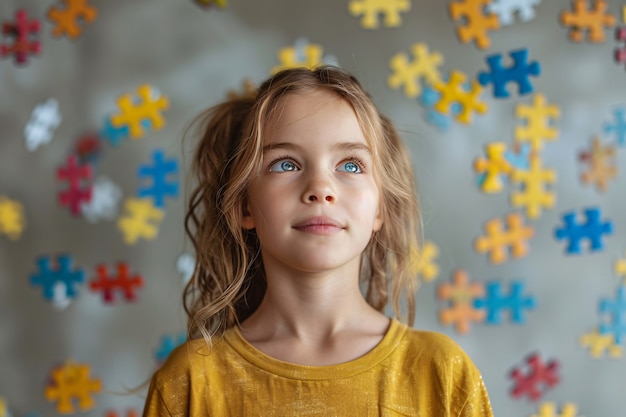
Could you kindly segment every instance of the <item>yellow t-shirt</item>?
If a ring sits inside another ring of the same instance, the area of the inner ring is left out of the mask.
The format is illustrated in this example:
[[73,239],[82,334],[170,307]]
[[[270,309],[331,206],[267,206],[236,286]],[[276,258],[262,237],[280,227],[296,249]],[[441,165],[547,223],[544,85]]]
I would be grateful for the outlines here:
[[266,355],[247,342],[236,327],[227,330],[222,338],[214,342],[210,354],[204,339],[192,340],[174,350],[162,367],[153,375],[143,413],[143,417],[164,416],[178,417],[187,416],[262,416],[266,417],[307,416],[341,417],[390,416],[447,417],[493,417],[488,395],[480,373],[470,359],[454,341],[442,334],[415,330],[392,318],[389,328],[378,345],[361,357],[341,364],[325,366],[307,366],[284,362]]

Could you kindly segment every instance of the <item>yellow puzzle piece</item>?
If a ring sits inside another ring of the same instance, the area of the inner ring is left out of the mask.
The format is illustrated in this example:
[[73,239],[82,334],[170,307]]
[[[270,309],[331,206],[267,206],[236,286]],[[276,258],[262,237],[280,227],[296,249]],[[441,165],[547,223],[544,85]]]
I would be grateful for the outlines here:
[[486,193],[496,193],[502,191],[503,187],[503,182],[501,177],[505,175],[509,176],[514,169],[505,157],[506,144],[501,142],[494,142],[486,145],[486,151],[487,159],[479,157],[475,159],[473,166],[475,172],[486,175],[480,185],[481,190]]
[[286,47],[281,49],[278,54],[280,64],[271,69],[271,73],[275,74],[284,69],[304,67],[312,70],[319,66],[323,63],[323,50],[321,46],[316,44],[307,44],[301,48],[301,52],[295,47]]
[[560,109],[555,105],[547,105],[547,101],[545,96],[541,94],[536,94],[533,98],[533,104],[529,106],[522,104],[516,106],[516,117],[521,118],[526,120],[526,126],[517,126],[515,129],[515,140],[522,142],[529,142],[531,145],[531,152],[538,152],[542,150],[544,141],[553,141],[557,139],[559,131],[549,123],[554,119],[560,118]]
[[534,414],[530,417],[577,417],[577,406],[571,403],[566,403],[562,408],[560,414],[557,414],[556,406],[554,403],[548,402],[540,405],[539,410],[539,414]]
[[609,353],[610,356],[616,358],[621,356],[623,348],[615,343],[615,336],[612,334],[608,334],[604,335],[599,333],[597,329],[595,331],[582,335],[579,340],[580,345],[585,348],[589,348],[590,353],[593,358],[601,358],[605,353]]
[[91,396],[92,393],[99,393],[102,388],[100,380],[96,379],[89,379],[90,369],[87,365],[78,364],[71,362],[67,362],[66,364],[52,371],[51,376],[52,384],[45,389],[45,397],[50,401],[57,401],[57,411],[60,413],[75,413],[73,400],[77,399],[81,411],[85,411],[97,406],[94,400]]
[[389,87],[393,89],[397,89],[404,85],[404,93],[407,98],[416,98],[422,94],[421,79],[424,79],[430,85],[435,85],[441,81],[440,73],[438,67],[443,64],[443,56],[437,52],[429,53],[427,44],[421,43],[417,43],[411,46],[411,51],[414,57],[414,61],[409,61],[408,56],[404,53],[398,53],[391,58],[389,65],[393,72],[388,78],[387,82]]
[[435,263],[435,259],[438,255],[439,251],[436,245],[431,242],[425,242],[420,253],[416,248],[412,248],[410,256],[410,264],[409,269],[411,274],[421,277],[424,281],[429,282],[433,281],[439,274],[439,266]]
[[491,45],[491,41],[488,35],[488,31],[499,29],[500,25],[499,18],[496,14],[491,13],[485,14],[486,7],[493,0],[463,0],[450,2],[448,8],[450,17],[453,21],[457,21],[464,17],[465,25],[457,27],[457,36],[462,43],[467,43],[473,40],[480,49],[488,49]]
[[375,29],[379,27],[378,14],[384,14],[383,24],[387,27],[395,27],[400,26],[401,22],[400,13],[409,11],[411,5],[410,0],[351,0],[348,5],[348,9],[351,15],[356,16],[363,16],[361,20],[361,27],[368,29]]
[[466,75],[458,71],[452,71],[447,83],[439,82],[434,84],[433,88],[441,94],[439,101],[434,106],[435,110],[445,115],[449,114],[451,107],[455,102],[461,105],[461,111],[455,117],[456,120],[468,125],[471,121],[471,113],[475,112],[483,114],[489,109],[486,103],[479,101],[479,98],[482,92],[482,88],[477,80],[473,80],[469,92],[464,87],[466,80]]
[[475,250],[480,253],[490,252],[490,261],[495,264],[500,264],[507,260],[508,256],[507,248],[510,248],[511,254],[514,258],[520,258],[524,256],[528,253],[528,240],[534,237],[535,231],[533,227],[523,225],[524,221],[522,217],[519,213],[510,213],[506,218],[507,229],[504,230],[502,219],[497,218],[487,221],[484,228],[486,235],[478,237],[474,243]]
[[511,204],[515,207],[526,207],[526,211],[528,218],[535,219],[540,216],[542,208],[553,208],[556,201],[555,193],[546,191],[545,184],[555,184],[557,176],[554,170],[546,169],[542,169],[540,156],[533,153],[530,157],[529,169],[526,171],[518,170],[514,170],[511,175],[512,183],[522,183],[522,190],[513,192],[511,196]]
[[24,210],[22,204],[7,197],[0,195],[0,232],[6,235],[10,240],[17,240],[21,235],[25,227],[26,223],[24,216]]
[[154,206],[151,199],[147,198],[142,199],[130,198],[125,201],[124,206],[127,214],[118,220],[118,228],[123,232],[124,241],[128,244],[136,244],[139,238],[143,238],[147,240],[152,240],[157,236],[159,229],[159,225],[164,216],[164,212]]
[[117,101],[120,111],[120,113],[111,116],[111,122],[114,127],[128,126],[130,138],[139,138],[145,134],[143,125],[144,120],[149,120],[153,130],[161,129],[165,124],[165,120],[160,112],[169,108],[169,100],[164,96],[160,94],[155,94],[155,90],[149,85],[145,84],[138,87],[136,91],[138,99],[129,94],[122,95]]

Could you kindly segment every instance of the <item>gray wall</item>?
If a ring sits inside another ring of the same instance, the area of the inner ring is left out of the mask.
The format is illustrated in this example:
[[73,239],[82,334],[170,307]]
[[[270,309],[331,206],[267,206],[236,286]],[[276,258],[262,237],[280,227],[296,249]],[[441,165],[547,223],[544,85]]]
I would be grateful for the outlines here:
[[[625,358],[593,359],[577,340],[600,323],[599,299],[614,298],[620,279],[613,274],[613,263],[625,255],[624,176],[620,173],[605,193],[581,184],[578,155],[597,134],[608,144],[612,139],[601,130],[617,106],[626,104],[626,71],[612,61],[613,30],[608,30],[606,44],[572,44],[557,17],[570,1],[545,1],[537,7],[537,18],[527,23],[516,23],[491,34],[492,46],[487,51],[459,43],[445,1],[416,0],[398,28],[362,29],[357,18],[347,13],[347,1],[230,0],[226,10],[204,10],[189,1],[110,0],[93,2],[100,14],[77,41],[51,37],[52,24],[45,19],[41,38],[44,51],[24,67],[16,67],[10,58],[0,61],[0,194],[23,203],[28,227],[16,242],[0,235],[0,393],[18,416],[32,411],[54,416],[55,408],[42,397],[50,369],[69,358],[89,365],[108,391],[95,396],[99,407],[86,415],[103,415],[106,409],[142,408],[142,396],[119,396],[112,393],[145,381],[156,367],[154,352],[162,335],[178,335],[186,324],[179,297],[184,286],[175,265],[177,257],[191,248],[183,233],[184,198],[168,201],[158,239],[127,246],[113,221],[93,223],[74,217],[56,203],[55,169],[65,160],[80,133],[101,129],[105,116],[115,111],[115,98],[143,83],[151,83],[170,98],[166,127],[116,148],[107,145],[95,170],[119,185],[125,198],[136,194],[138,165],[149,162],[153,149],[162,148],[185,168],[180,143],[182,132],[195,113],[221,100],[230,89],[240,89],[245,77],[259,83],[278,62],[276,52],[304,36],[361,79],[381,109],[397,123],[410,150],[420,188],[426,239],[438,244],[440,275],[435,282],[425,283],[418,294],[417,327],[448,333],[469,353],[483,373],[497,416],[525,416],[536,413],[541,401],[577,403],[580,416],[622,416],[626,405]],[[528,256],[494,265],[471,247],[486,220],[518,210],[509,206],[510,184],[501,194],[485,195],[477,186],[472,164],[487,142],[513,142],[515,105],[531,102],[531,95],[495,100],[489,86],[483,96],[491,109],[468,126],[455,124],[445,133],[426,123],[421,104],[386,86],[390,57],[421,41],[445,55],[444,74],[455,68],[472,77],[486,67],[485,55],[525,47],[544,66],[541,76],[532,80],[535,89],[561,108],[559,140],[546,146],[542,154],[544,165],[558,172],[557,205],[529,223],[537,229]],[[477,281],[521,279],[537,300],[536,310],[526,313],[526,324],[475,325],[467,336],[438,324],[437,313],[445,305],[435,299],[437,284],[450,279],[454,269],[463,268]],[[79,297],[65,310],[56,310],[29,281],[37,256],[68,252],[91,279],[96,264],[126,261],[147,280],[136,302],[104,306],[99,295],[82,288]],[[566,210],[579,212],[586,206],[601,206],[603,217],[613,220],[615,231],[602,251],[574,256],[564,254],[565,242],[556,242],[552,233]],[[533,351],[561,363],[561,383],[536,402],[511,398],[508,372]],[[63,119],[51,142],[32,153],[26,150],[22,133],[33,107],[51,97],[58,99]],[[52,0],[3,0],[0,4],[0,20],[11,20],[17,6],[42,19]],[[621,19],[621,2],[610,0],[609,9]],[[624,162],[624,148],[617,151],[617,162]]]

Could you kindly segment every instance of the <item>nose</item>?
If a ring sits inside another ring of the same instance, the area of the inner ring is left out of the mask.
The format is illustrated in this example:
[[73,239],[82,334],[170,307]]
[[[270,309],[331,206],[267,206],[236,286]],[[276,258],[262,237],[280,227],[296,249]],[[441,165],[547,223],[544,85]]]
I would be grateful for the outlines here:
[[302,199],[305,204],[309,204],[315,202],[327,202],[332,203],[336,201],[336,193],[330,181],[319,177],[315,178],[312,178],[308,183],[302,195]]

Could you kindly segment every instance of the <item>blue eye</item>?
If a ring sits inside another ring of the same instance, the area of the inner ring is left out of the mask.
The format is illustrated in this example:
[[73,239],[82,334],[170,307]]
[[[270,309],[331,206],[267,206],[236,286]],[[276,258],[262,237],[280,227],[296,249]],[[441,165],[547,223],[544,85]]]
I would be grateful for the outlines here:
[[340,171],[344,171],[350,173],[362,173],[361,166],[360,168],[359,164],[353,161],[348,161],[342,164],[341,164],[339,169]]
[[280,160],[271,164],[269,170],[272,172],[282,172],[295,171],[298,169],[296,165],[293,161],[289,160]]

